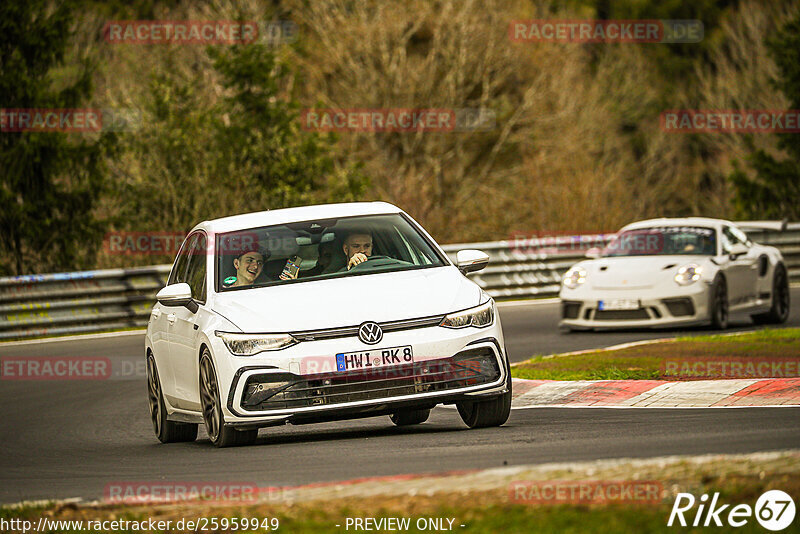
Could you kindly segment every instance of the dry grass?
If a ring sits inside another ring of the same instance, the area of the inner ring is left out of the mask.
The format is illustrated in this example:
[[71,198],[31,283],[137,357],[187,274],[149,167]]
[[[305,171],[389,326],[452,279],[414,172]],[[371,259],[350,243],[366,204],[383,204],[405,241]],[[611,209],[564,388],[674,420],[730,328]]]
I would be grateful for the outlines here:
[[[132,505],[79,506],[74,504],[0,509],[0,518],[19,517],[35,520],[42,516],[62,520],[135,519],[177,520],[201,517],[280,518],[280,532],[342,532],[347,517],[403,517],[412,519],[412,526],[417,518],[453,518],[458,532],[567,532],[662,531],[677,492],[720,494],[720,503],[745,503],[752,506],[763,492],[770,489],[779,489],[795,496],[800,492],[799,462],[795,451],[752,455],[640,460],[613,460],[575,464],[532,466],[506,474],[498,473],[476,478],[478,485],[452,480],[452,490],[393,492],[377,491],[373,493],[289,503],[263,503],[256,505],[230,505],[210,506],[206,504]],[[656,481],[662,488],[662,502],[651,506],[636,502],[584,505],[521,504],[512,501],[509,489],[512,481],[634,481]],[[440,487],[448,477],[431,477]]]
[[[341,132],[335,145],[337,169],[360,160],[372,183],[363,200],[382,199],[398,204],[423,223],[442,243],[503,239],[518,233],[611,231],[633,220],[656,216],[700,215],[734,217],[727,178],[732,162],[748,154],[744,136],[667,134],[659,129],[659,112],[676,108],[783,108],[787,101],[766,81],[778,73],[762,41],[793,14],[791,9],[749,0],[727,13],[719,43],[706,64],[698,63],[695,77],[667,81],[645,47],[662,45],[599,45],[510,43],[507,32],[509,20],[537,18],[593,18],[593,11],[547,0],[460,0],[364,2],[283,0],[270,6],[249,0],[242,2],[216,1],[202,6],[187,1],[156,9],[156,18],[202,20],[244,18],[254,20],[290,18],[299,25],[299,42],[275,50],[292,70],[281,89],[281,98],[294,96],[306,107],[347,108],[489,108],[498,118],[494,130],[456,133],[393,133]],[[101,216],[118,214],[120,205],[129,205],[124,186],[148,187],[162,192],[158,206],[140,206],[120,223],[141,231],[142,221],[158,221],[165,231],[185,230],[201,219],[254,209],[251,195],[236,186],[247,182],[220,178],[248,170],[192,168],[210,143],[201,134],[193,142],[177,148],[185,162],[186,173],[177,179],[160,159],[127,149],[109,163],[115,185],[100,207]],[[189,123],[203,119],[198,112],[218,101],[223,92],[204,47],[109,45],[97,41],[104,16],[89,13],[83,20],[75,54],[90,48],[103,65],[97,80],[97,105],[148,109],[154,75],[164,75],[189,85],[194,91],[183,118]],[[327,190],[307,201],[336,200],[338,183],[334,172]],[[141,140],[164,134],[165,125],[150,124],[147,114]],[[756,136],[756,145],[774,151],[774,136]],[[130,262],[130,258],[103,258],[103,266]]]

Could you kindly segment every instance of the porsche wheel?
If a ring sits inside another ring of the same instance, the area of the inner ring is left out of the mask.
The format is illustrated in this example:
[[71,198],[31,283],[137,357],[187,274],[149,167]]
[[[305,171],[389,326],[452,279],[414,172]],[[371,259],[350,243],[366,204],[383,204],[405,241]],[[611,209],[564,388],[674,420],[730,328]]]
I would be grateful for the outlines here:
[[217,378],[209,351],[205,350],[201,356],[200,365],[200,394],[204,419],[206,430],[210,440],[218,448],[252,444],[257,439],[258,429],[241,431],[225,425],[221,404]]
[[712,285],[710,295],[710,318],[712,328],[722,330],[726,329],[728,326],[729,308],[728,303],[727,284],[724,278],[718,276]]
[[788,277],[784,265],[777,265],[773,278],[773,291],[772,304],[769,312],[752,316],[753,321],[757,324],[780,324],[784,323],[788,320],[790,309],[790,294]]

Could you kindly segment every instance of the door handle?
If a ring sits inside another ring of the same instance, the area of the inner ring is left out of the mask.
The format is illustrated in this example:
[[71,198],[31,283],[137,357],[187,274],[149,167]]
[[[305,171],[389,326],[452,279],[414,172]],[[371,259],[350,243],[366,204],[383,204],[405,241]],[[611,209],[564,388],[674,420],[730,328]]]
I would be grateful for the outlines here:
[[172,313],[171,313],[167,315],[167,319],[170,325],[174,324],[176,320],[176,314]]

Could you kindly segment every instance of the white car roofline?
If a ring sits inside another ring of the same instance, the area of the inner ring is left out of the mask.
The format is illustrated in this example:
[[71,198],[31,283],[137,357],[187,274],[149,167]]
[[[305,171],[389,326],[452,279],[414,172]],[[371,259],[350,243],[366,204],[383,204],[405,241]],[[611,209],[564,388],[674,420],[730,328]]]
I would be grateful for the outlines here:
[[401,209],[389,203],[383,202],[354,202],[346,203],[317,205],[277,209],[230,216],[201,222],[194,226],[191,231],[203,230],[211,234],[222,233],[253,228],[313,220],[346,217],[403,213]]
[[622,227],[619,231],[652,227],[659,226],[690,226],[709,227],[717,229],[723,225],[735,225],[735,223],[720,219],[700,217],[688,217],[686,218],[657,218],[634,222]]

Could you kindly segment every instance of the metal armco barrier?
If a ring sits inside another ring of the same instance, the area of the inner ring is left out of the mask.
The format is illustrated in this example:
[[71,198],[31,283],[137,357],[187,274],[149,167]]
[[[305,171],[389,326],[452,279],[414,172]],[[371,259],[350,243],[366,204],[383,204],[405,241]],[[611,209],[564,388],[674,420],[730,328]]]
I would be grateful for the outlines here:
[[[156,292],[165,285],[171,265],[157,265],[143,268],[117,269],[0,278],[0,339],[13,339],[88,332],[146,325]],[[490,263],[484,270],[471,274],[471,278],[496,299],[554,296],[559,292],[561,277],[570,266],[582,259],[589,248],[602,247],[614,234],[589,235],[534,238],[521,237],[508,241],[448,245],[443,247],[453,261],[458,250],[471,248],[485,251],[490,257]],[[791,281],[800,282],[800,223],[789,223],[784,231],[762,230],[749,230],[748,234],[755,242],[777,246],[783,253]]]
[[160,265],[148,267],[127,269],[116,269],[0,278],[0,339],[11,339],[96,331],[146,325],[156,292],[165,285],[171,265]]

